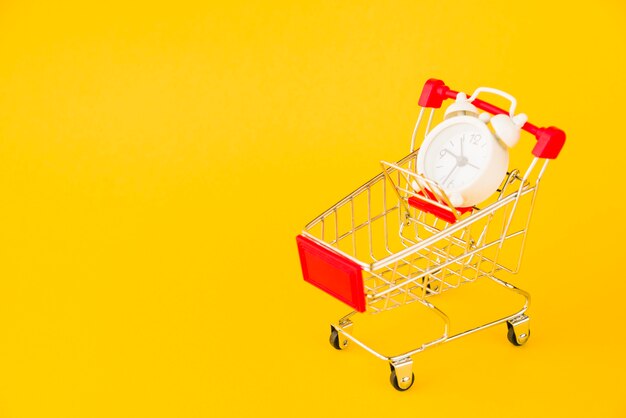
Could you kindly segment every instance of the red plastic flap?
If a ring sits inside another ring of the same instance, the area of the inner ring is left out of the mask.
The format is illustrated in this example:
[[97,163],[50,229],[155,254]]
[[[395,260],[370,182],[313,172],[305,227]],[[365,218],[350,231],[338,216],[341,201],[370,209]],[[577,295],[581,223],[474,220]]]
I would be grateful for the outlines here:
[[[409,205],[418,209],[425,212],[432,214],[440,219],[452,224],[456,222],[457,220],[453,213],[449,209],[444,209],[431,203],[411,195],[408,200]],[[463,208],[456,208],[456,210],[462,214],[467,212],[472,211],[473,207],[465,207]],[[429,192],[426,194],[422,191],[417,194],[428,197],[429,199],[436,200],[433,195]]]
[[361,266],[354,262],[324,247],[307,237],[298,234],[296,238],[304,280],[310,283],[339,300],[352,307],[359,312],[365,312],[366,307]]

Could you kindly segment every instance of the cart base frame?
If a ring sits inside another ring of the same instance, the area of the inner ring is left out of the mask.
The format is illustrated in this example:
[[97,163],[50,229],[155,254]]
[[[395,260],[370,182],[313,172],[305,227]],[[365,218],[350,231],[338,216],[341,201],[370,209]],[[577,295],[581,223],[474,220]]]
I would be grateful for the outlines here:
[[527,342],[530,335],[529,318],[526,313],[530,305],[530,293],[510,283],[490,275],[484,275],[499,285],[524,297],[524,306],[514,313],[449,336],[450,322],[448,315],[427,300],[418,300],[421,303],[442,319],[444,327],[441,337],[424,343],[420,346],[403,353],[391,356],[383,354],[369,346],[352,335],[353,324],[352,318],[358,311],[352,311],[331,325],[330,343],[336,350],[344,350],[352,343],[362,348],[376,357],[389,363],[391,371],[390,381],[393,387],[400,391],[408,390],[413,384],[414,378],[412,356],[429,348],[455,340],[459,338],[503,323],[507,323],[507,338],[514,346],[522,346]]

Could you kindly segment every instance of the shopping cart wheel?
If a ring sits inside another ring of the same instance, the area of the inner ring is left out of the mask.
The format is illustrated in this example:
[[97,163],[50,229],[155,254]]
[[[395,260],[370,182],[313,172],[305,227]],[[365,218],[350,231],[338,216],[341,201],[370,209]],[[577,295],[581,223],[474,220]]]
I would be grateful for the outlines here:
[[395,361],[390,362],[391,373],[390,378],[390,382],[395,389],[399,391],[405,391],[411,388],[414,382],[414,374],[412,371],[412,361],[410,357]]
[[[414,374],[412,371],[410,379],[400,383],[398,382],[398,378],[394,369],[393,371],[393,368],[390,377],[390,381],[392,385],[396,390],[401,391],[405,391],[411,388],[414,382]],[[403,378],[407,380],[407,377]],[[399,385],[402,384],[402,386]]]
[[520,346],[524,345],[527,341],[530,335],[529,322],[529,317],[525,315],[521,315],[508,321],[507,322],[507,337],[510,343],[516,346]]
[[337,350],[341,350],[345,349],[348,345],[349,340],[344,336],[340,335],[338,331],[332,326],[331,327],[331,332],[329,340],[330,344]]

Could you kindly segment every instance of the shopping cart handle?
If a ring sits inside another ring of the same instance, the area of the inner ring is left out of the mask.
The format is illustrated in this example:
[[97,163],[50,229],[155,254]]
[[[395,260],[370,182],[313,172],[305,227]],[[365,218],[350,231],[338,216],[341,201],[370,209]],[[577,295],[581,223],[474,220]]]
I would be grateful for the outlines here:
[[[566,138],[565,132],[558,128],[552,126],[545,128],[538,127],[528,122],[523,125],[522,129],[535,136],[537,142],[532,152],[536,157],[550,159],[555,159],[559,154],[565,142]],[[434,108],[440,108],[444,100],[449,99],[456,99],[458,92],[450,89],[442,80],[434,79],[429,79],[425,84],[419,100],[419,105],[423,107]],[[492,114],[509,114],[509,112],[480,99],[475,99],[472,103],[478,108]]]

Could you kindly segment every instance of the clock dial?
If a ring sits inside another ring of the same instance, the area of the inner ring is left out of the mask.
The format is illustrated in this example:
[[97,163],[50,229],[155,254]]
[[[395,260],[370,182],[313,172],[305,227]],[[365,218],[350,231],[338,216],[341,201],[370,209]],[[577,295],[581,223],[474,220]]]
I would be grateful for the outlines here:
[[465,115],[461,115],[446,119],[434,127],[426,136],[417,156],[417,174],[437,183],[450,198],[450,203],[457,207],[473,206],[489,197],[495,191],[505,175],[508,165],[508,150],[498,142],[484,121],[476,117]]
[[445,128],[431,143],[426,155],[425,174],[435,181],[447,191],[457,190],[467,186],[478,176],[488,162],[491,151],[491,141],[473,125],[468,123],[461,123]]

